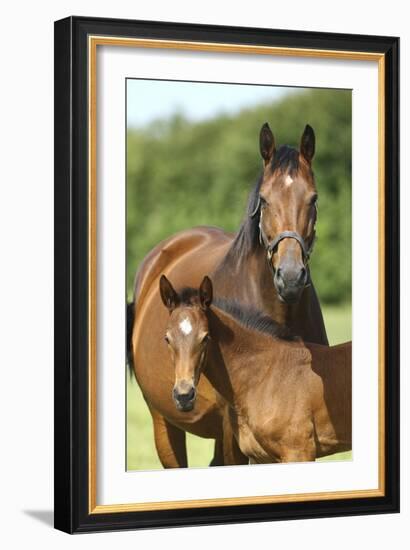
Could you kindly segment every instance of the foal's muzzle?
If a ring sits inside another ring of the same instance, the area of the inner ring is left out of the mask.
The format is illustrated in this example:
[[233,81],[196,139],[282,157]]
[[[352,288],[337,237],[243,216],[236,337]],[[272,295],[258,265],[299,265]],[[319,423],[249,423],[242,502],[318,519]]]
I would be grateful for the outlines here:
[[190,384],[185,383],[180,386],[175,386],[172,393],[174,401],[176,405],[177,409],[183,412],[188,412],[192,410],[194,406],[196,398],[196,390],[194,386]]

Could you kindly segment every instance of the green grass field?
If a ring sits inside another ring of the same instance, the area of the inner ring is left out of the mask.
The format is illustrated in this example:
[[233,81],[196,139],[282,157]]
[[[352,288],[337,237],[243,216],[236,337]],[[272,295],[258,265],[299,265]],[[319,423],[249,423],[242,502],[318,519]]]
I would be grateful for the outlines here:
[[[145,470],[162,468],[156,453],[154,442],[151,417],[138,385],[135,380],[127,375],[127,470]],[[322,308],[329,340],[331,345],[351,340],[351,305],[347,304],[342,306]],[[213,440],[207,440],[188,434],[187,440],[189,464],[190,467],[207,467],[212,457],[214,444]],[[320,459],[321,461],[332,460],[351,460],[352,452],[346,452],[333,455]]]

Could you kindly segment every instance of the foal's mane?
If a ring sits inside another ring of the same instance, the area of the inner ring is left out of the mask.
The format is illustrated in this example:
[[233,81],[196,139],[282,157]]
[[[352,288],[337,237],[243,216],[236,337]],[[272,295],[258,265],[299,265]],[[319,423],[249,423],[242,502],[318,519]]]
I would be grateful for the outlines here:
[[[242,326],[249,329],[266,334],[272,337],[290,341],[297,339],[288,328],[278,323],[264,313],[257,309],[239,302],[231,298],[218,297],[214,297],[211,306],[222,311],[230,316]],[[199,290],[192,288],[186,287],[181,289],[177,292],[180,306],[190,307],[199,305]]]
[[226,313],[244,327],[262,333],[266,334],[274,338],[290,341],[298,339],[287,327],[277,322],[259,310],[241,303],[233,299],[217,297],[213,299],[212,306]]
[[[224,259],[219,267],[221,269],[231,260],[239,260],[243,257],[247,257],[251,253],[255,251],[259,244],[259,231],[260,209],[251,217],[257,207],[259,199],[259,194],[263,179],[263,174],[261,174],[249,196],[245,217],[233,242]],[[271,165],[272,172],[277,170],[281,173],[288,173],[292,178],[296,174],[299,168],[299,150],[283,144],[276,152],[272,160]]]

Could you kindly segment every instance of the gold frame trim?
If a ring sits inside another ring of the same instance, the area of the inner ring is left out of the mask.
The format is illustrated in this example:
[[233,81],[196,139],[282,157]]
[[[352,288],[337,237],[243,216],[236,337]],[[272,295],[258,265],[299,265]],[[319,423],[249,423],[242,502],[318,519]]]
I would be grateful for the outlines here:
[[[383,53],[339,51],[215,43],[147,39],[139,39],[103,36],[88,36],[88,97],[89,155],[88,167],[89,187],[88,191],[89,205],[89,223],[88,232],[89,254],[89,314],[88,318],[89,332],[89,429],[88,447],[89,465],[88,477],[89,513],[94,514],[180,509],[258,504],[378,497],[385,496],[385,318],[385,234],[384,230],[385,212],[385,57]],[[97,285],[96,256],[97,241],[96,222],[97,163],[96,152],[97,131],[96,126],[96,95],[97,91],[96,74],[97,46],[116,46],[161,49],[172,49],[228,53],[241,53],[280,56],[343,59],[378,62],[378,145],[379,159],[378,180],[379,218],[378,223],[379,245],[379,317],[378,321],[379,343],[379,366],[378,375],[379,387],[378,420],[379,424],[378,475],[378,488],[369,490],[338,491],[296,494],[191,500],[150,502],[126,504],[97,505],[97,496],[96,417],[97,413],[96,374],[97,357],[96,348],[96,289]]]

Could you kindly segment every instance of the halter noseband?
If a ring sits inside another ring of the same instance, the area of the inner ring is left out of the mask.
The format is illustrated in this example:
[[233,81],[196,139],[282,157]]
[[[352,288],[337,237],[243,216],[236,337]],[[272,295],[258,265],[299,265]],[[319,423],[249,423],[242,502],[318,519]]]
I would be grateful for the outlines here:
[[270,259],[281,241],[285,239],[290,238],[295,239],[299,244],[301,248],[304,262],[306,264],[309,260],[313,248],[314,240],[314,236],[309,247],[299,233],[292,231],[283,231],[278,235],[269,243],[263,233],[260,227],[260,235],[264,245],[267,251],[268,258]]

